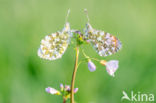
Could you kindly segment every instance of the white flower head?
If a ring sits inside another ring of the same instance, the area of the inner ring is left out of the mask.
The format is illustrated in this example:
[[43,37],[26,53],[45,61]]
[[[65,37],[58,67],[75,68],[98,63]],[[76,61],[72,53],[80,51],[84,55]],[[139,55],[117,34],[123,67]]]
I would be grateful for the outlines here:
[[119,61],[117,60],[113,60],[109,61],[105,63],[106,69],[109,75],[114,76],[112,77],[116,76],[114,74],[118,68],[119,66],[118,67]]

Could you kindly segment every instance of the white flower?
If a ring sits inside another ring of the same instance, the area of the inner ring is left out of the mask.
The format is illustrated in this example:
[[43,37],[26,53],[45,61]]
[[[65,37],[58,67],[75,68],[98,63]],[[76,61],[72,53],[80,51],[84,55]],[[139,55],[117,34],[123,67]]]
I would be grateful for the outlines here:
[[49,87],[45,89],[45,91],[51,94],[56,95],[60,95],[60,92],[57,90],[53,88]]
[[106,69],[109,75],[114,76],[112,77],[116,76],[114,74],[118,68],[118,65],[119,61],[117,60],[112,60],[110,61],[109,61],[105,63]]

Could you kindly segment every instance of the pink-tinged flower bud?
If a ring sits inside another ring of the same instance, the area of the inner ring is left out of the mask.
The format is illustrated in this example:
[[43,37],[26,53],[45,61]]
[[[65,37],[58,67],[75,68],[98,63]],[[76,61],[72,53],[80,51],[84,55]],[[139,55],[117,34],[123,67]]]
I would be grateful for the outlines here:
[[78,88],[75,88],[74,91],[74,93],[77,93],[78,92]]
[[65,91],[70,91],[70,86],[69,85],[65,85]]
[[89,68],[90,72],[94,72],[96,69],[96,67],[94,63],[90,60],[88,62],[88,70]]
[[118,68],[118,65],[119,61],[117,60],[112,60],[110,61],[109,61],[105,63],[107,72],[108,72],[108,74],[114,77],[115,75],[114,74]]
[[60,92],[57,90],[53,88],[49,87],[45,89],[46,91],[47,92],[54,95],[60,95]]
[[86,40],[87,43],[90,43],[90,40]]
[[64,89],[64,85],[62,84],[60,84],[60,88],[62,92]]

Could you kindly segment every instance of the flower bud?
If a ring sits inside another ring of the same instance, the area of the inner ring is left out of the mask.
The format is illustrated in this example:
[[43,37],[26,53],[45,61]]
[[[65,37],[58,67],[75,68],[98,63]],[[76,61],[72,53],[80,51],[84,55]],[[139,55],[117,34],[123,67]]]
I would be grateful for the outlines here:
[[94,63],[90,60],[88,60],[88,68],[90,72],[94,72],[96,69],[96,67]]
[[86,40],[87,43],[90,43],[90,40]]
[[65,85],[65,91],[70,91],[70,86],[69,85]]
[[74,93],[77,93],[78,92],[78,88],[75,88],[74,91]]
[[105,60],[101,60],[100,63],[101,64],[105,66],[106,65],[106,61]]
[[64,89],[64,88],[63,84],[60,84],[60,90],[63,91]]

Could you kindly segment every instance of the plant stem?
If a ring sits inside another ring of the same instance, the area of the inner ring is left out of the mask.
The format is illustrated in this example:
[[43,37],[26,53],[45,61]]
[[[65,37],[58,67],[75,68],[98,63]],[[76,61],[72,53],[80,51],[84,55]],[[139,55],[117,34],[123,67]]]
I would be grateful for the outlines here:
[[74,87],[76,74],[78,65],[79,51],[79,46],[77,46],[76,49],[76,56],[74,69],[72,77],[71,86],[71,92],[70,99],[70,103],[74,103]]
[[64,103],[66,103],[66,99],[64,97],[63,102]]

